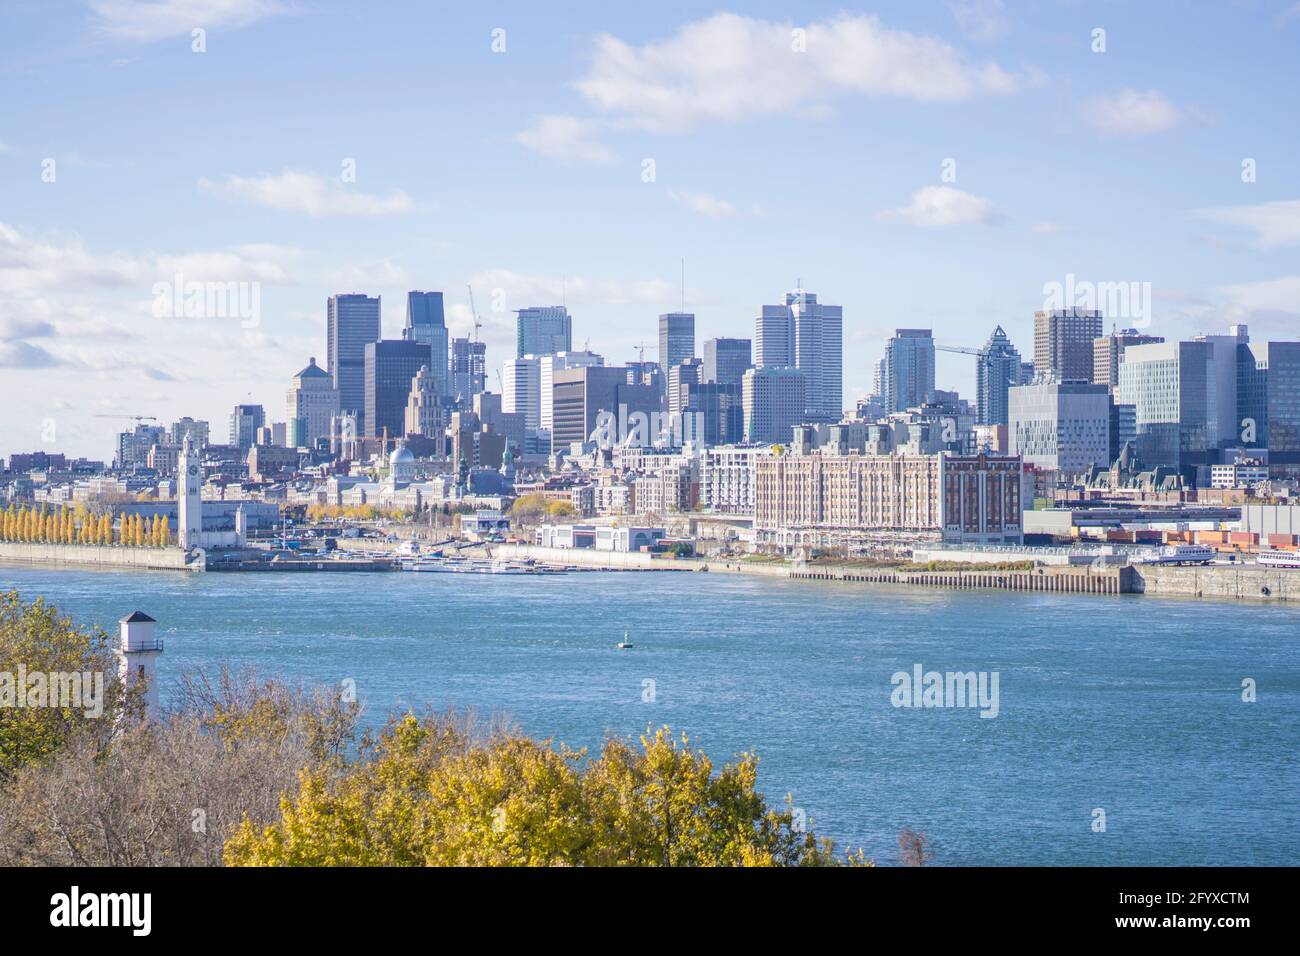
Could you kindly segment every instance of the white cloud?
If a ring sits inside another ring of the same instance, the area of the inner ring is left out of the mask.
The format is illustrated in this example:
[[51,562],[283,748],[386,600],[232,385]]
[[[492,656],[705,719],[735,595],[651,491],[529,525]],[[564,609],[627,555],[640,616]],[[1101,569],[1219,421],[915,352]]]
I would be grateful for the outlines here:
[[289,6],[279,0],[87,0],[96,28],[113,38],[139,42],[149,42],[180,35],[189,35],[194,28],[211,29],[221,27],[240,28],[269,17],[289,12]]
[[314,218],[357,216],[382,216],[409,212],[414,206],[412,199],[403,191],[396,191],[385,197],[364,193],[338,179],[303,171],[286,170],[279,174],[254,177],[229,176],[218,182],[203,177],[198,180],[200,188],[219,195],[234,196],[276,209],[303,213]]
[[1254,231],[1257,245],[1268,248],[1300,242],[1300,200],[1280,200],[1256,204],[1204,208],[1191,211],[1191,217]]
[[701,193],[695,193],[671,189],[667,192],[671,199],[684,205],[701,215],[711,218],[729,218],[737,215],[737,209],[733,204],[725,200]]
[[844,14],[805,26],[805,52],[796,52],[792,33],[796,25],[721,13],[687,24],[668,40],[637,47],[607,33],[596,38],[591,69],[575,86],[590,103],[623,125],[663,132],[682,131],[708,122],[732,122],[760,116],[811,112],[824,116],[826,98],[843,95],[892,96],[924,101],[963,101],[979,95],[1013,93],[1022,82],[993,62],[972,65],[944,40],[887,28],[874,16]]
[[955,0],[948,5],[962,32],[971,39],[980,42],[992,42],[1005,36],[1010,30],[1010,22],[1005,13],[1005,5],[1003,0]]
[[515,139],[524,146],[550,158],[570,163],[593,165],[606,164],[616,161],[616,156],[612,151],[594,138],[595,124],[572,116],[560,115],[537,116],[530,127],[517,133]]
[[908,206],[879,213],[878,219],[903,222],[918,227],[942,227],[972,224],[993,224],[1002,218],[991,200],[973,195],[949,186],[928,186],[915,191]]
[[659,305],[674,302],[681,293],[678,284],[660,279],[619,280],[586,278],[581,276],[557,277],[522,274],[501,267],[482,271],[471,277],[470,284],[478,295],[486,295],[488,299],[477,302],[481,315],[494,311],[506,312],[528,306],[560,304],[562,300],[589,306]]
[[1087,101],[1084,105],[1084,114],[1089,123],[1098,130],[1108,135],[1141,135],[1166,131],[1176,125],[1182,119],[1182,112],[1157,90],[1140,91],[1132,89],[1126,89],[1111,97],[1100,97]]
[[1256,282],[1228,285],[1221,288],[1221,292],[1229,296],[1235,305],[1247,312],[1282,313],[1300,314],[1300,275]]

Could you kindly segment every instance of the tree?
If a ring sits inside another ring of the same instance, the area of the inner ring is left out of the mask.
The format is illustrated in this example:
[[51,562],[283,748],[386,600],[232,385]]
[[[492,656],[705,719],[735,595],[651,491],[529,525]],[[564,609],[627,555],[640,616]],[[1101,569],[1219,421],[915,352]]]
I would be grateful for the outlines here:
[[[304,772],[296,795],[283,799],[279,821],[263,828],[247,820],[226,845],[226,863],[236,865],[827,865],[837,862],[832,844],[796,827],[792,813],[772,811],[754,788],[758,760],[749,754],[715,774],[709,758],[663,728],[640,739],[640,747],[610,739],[597,759],[502,729],[480,743],[450,718],[418,718],[410,714],[389,723],[370,756],[332,783],[325,773]],[[866,863],[859,853],[843,862]]]
[[[118,665],[114,646],[102,628],[80,629],[41,599],[30,605],[22,601],[16,590],[0,595],[0,675],[8,675],[0,683],[0,720],[0,783],[9,778],[20,766],[49,757],[78,734],[89,734],[96,747],[101,747],[111,732],[118,713],[138,710],[139,693],[126,694],[118,678]],[[39,673],[48,682],[49,674],[90,675],[90,686],[103,688],[102,714],[96,716],[87,706],[17,706],[20,692],[30,702],[29,683]],[[16,680],[21,668],[29,680],[22,685]],[[13,699],[5,700],[6,689]]]

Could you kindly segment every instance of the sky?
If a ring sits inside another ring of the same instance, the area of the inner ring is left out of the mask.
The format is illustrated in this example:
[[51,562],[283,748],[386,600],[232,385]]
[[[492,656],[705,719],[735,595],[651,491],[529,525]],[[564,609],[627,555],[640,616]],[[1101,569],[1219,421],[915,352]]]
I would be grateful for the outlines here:
[[[325,303],[332,292],[381,294],[385,336],[400,335],[407,289],[443,289],[452,335],[472,335],[471,286],[492,371],[514,354],[514,308],[565,303],[574,317],[574,342],[618,363],[657,356],[657,314],[684,308],[696,314],[696,337],[751,336],[759,309],[799,285],[844,310],[845,407],[872,389],[872,368],[893,328],[931,327],[940,344],[978,348],[1000,324],[1027,359],[1032,357],[1032,318],[1054,286],[1132,290],[1130,300],[1100,297],[1107,323],[1177,339],[1244,321],[1256,340],[1300,336],[1300,3],[1295,0],[964,0],[844,4],[748,2],[730,8],[694,3],[349,3],[330,0],[1,0],[0,38],[0,455],[40,449],[108,459],[128,415],[207,418],[221,442],[234,403],[259,402],[280,422],[291,377],[313,356],[325,364]],[[941,352],[937,384],[974,398],[973,358]],[[176,313],[172,288],[224,289],[231,282],[238,296]]]

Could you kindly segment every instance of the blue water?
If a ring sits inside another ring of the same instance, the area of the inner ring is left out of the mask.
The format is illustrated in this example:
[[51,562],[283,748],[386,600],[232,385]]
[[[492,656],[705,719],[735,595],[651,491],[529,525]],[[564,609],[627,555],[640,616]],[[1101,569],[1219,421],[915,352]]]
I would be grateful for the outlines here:
[[[115,620],[138,608],[154,616],[167,642],[161,665],[164,695],[179,668],[223,661],[330,683],[353,678],[372,724],[394,707],[449,706],[512,716],[526,733],[581,746],[666,723],[687,733],[720,764],[744,749],[760,753],[760,787],[778,804],[788,791],[820,832],[889,864],[897,859],[896,832],[905,825],[927,833],[940,864],[1300,864],[1300,760],[1300,606],[992,592],[955,592],[691,573],[586,573],[547,577],[384,574],[191,574],[50,570],[0,565],[0,587],[43,596],[77,619],[116,630]],[[891,675],[920,663],[927,670],[998,671],[1000,714],[983,720],[976,709],[902,709],[891,706]],[[1242,679],[1257,681],[1258,702],[1242,702]],[[1106,832],[1092,832],[1094,807],[1105,810]],[[646,680],[654,681],[654,701],[643,701]],[[625,630],[637,646],[617,650]]]

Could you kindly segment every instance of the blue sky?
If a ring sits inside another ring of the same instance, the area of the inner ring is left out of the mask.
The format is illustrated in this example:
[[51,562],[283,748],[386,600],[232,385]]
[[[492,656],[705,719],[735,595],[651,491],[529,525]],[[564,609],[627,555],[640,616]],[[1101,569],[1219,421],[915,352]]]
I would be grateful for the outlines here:
[[[444,289],[454,335],[470,330],[467,285],[472,282],[492,367],[514,351],[511,309],[568,299],[578,341],[620,363],[655,350],[657,314],[680,307],[680,260],[685,259],[687,309],[697,313],[697,338],[751,334],[759,306],[801,283],[845,311],[845,406],[871,387],[871,367],[893,327],[932,327],[941,343],[978,346],[999,323],[1029,358],[1032,318],[1050,281],[1150,282],[1149,331],[1175,338],[1248,321],[1256,338],[1300,335],[1300,122],[1300,2],[1235,2],[896,2],[859,5],[747,2],[742,9],[687,3],[444,4],[279,0],[6,2],[0,18],[0,454],[39,448],[108,457],[119,414],[207,417],[222,437],[231,405],[256,400],[280,421],[288,379],[314,355],[324,362],[324,300],[335,291],[383,294],[385,332],[398,334],[407,288]],[[155,315],[155,285],[181,274],[185,281],[258,283],[258,320]],[[972,359],[947,353],[939,358],[939,383],[973,397]],[[193,28],[203,28],[206,50],[194,52]]]

